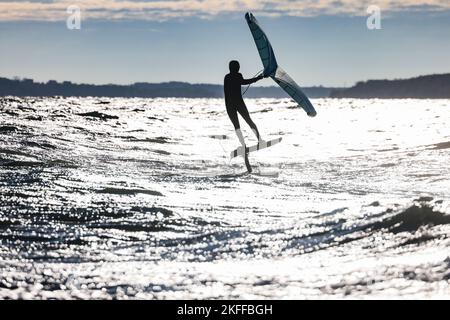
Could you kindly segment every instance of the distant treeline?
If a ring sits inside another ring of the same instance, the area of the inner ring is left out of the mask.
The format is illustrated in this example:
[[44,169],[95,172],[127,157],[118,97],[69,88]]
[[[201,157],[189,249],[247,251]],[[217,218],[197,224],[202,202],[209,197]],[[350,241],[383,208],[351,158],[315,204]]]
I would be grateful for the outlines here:
[[395,80],[371,80],[364,82],[359,82],[353,87],[345,89],[336,89],[331,92],[330,97],[337,98],[387,98],[391,99],[398,98],[412,98],[421,99],[428,98],[432,99],[445,98],[450,98],[450,74],[440,74],[438,75],[428,75],[409,79]]
[[[165,97],[208,98],[223,98],[223,85],[199,84],[191,84],[183,82],[151,83],[135,83],[131,85],[116,85],[112,84],[102,85],[76,84],[68,81],[60,82],[52,80],[45,83],[34,82],[32,79],[14,79],[0,78],[0,96],[76,96],[87,97],[85,96],[104,97],[142,97],[146,98]],[[254,98],[282,98],[289,97],[280,87],[250,87],[245,97]],[[305,93],[312,98],[328,97],[335,88],[315,87],[304,88]]]
[[[146,97],[150,98],[163,97],[208,98],[223,98],[223,86],[208,84],[191,84],[183,82],[149,83],[136,83],[129,85],[116,85],[112,84],[102,85],[76,84],[68,81],[60,82],[52,80],[45,83],[35,82],[31,79],[14,79],[0,78],[0,96],[79,96],[84,97],[88,96],[99,97]],[[388,99],[397,98],[450,98],[450,74],[422,76],[410,79],[394,80],[371,80],[364,82],[358,82],[355,86],[348,88],[310,87],[303,88],[306,95],[311,98],[323,98],[327,97],[338,98],[384,98]],[[249,98],[287,98],[287,94],[278,86],[266,87],[258,87],[252,86],[245,95]]]

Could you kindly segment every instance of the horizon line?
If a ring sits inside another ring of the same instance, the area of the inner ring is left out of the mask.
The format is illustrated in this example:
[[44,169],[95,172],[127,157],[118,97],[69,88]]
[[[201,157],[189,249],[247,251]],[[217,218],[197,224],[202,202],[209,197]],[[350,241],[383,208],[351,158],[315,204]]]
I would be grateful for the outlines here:
[[[16,76],[11,77],[4,76],[0,76],[0,79],[5,79],[13,81],[20,81],[31,80],[37,84],[47,84],[50,82],[55,82],[58,84],[63,84],[66,82],[75,85],[105,86],[132,86],[138,84],[161,84],[178,83],[192,85],[203,85],[224,86],[220,83],[188,82],[188,81],[173,80],[158,82],[151,82],[139,81],[131,83],[94,83],[74,82],[70,80],[60,80],[50,79],[43,81],[36,80],[32,78]],[[450,75],[450,70],[449,72],[437,73],[423,74],[415,76],[404,78],[394,78],[374,79],[360,80],[356,81],[353,85],[349,86],[330,86],[321,84],[316,85],[302,86],[305,88],[349,88],[354,86],[359,83],[363,82],[374,81],[392,81],[409,80],[424,77],[433,76],[437,76]],[[251,86],[258,88],[267,88],[276,87],[278,86],[272,85],[267,86]]]

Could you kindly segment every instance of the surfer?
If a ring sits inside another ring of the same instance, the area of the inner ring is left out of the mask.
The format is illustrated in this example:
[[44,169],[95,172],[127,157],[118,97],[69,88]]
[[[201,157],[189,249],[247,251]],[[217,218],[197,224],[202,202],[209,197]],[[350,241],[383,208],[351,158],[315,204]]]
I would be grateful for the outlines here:
[[232,60],[229,64],[230,73],[225,76],[224,83],[224,87],[225,101],[227,113],[235,129],[236,134],[242,146],[246,166],[249,173],[253,172],[248,159],[248,152],[246,147],[244,138],[241,131],[237,112],[240,114],[250,127],[256,136],[259,142],[262,142],[262,140],[257,127],[250,116],[242,96],[241,87],[243,85],[249,85],[258,81],[264,78],[263,75],[250,79],[244,79],[241,73],[239,73],[240,65],[238,61]]

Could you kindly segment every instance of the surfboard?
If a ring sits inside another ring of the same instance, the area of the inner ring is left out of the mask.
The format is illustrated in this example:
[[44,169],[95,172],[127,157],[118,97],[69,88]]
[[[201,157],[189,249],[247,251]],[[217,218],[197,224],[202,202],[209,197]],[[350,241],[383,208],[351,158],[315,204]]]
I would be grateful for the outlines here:
[[[264,141],[255,145],[245,148],[247,149],[247,153],[251,153],[260,150],[273,146],[281,142],[282,138],[281,137],[268,141]],[[240,155],[243,156],[244,154],[244,150],[242,146],[241,146],[236,149],[230,153],[230,158],[234,158]]]

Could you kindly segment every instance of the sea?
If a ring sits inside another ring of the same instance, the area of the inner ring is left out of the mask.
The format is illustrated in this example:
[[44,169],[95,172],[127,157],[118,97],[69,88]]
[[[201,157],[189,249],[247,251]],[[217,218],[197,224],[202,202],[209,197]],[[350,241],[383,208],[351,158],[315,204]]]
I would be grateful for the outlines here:
[[[221,99],[56,97],[2,97],[0,101],[0,299],[409,299],[450,299],[450,100],[312,99],[318,115],[312,119],[290,99],[246,99],[248,109],[264,140],[282,137],[282,143],[249,155],[254,172],[247,175],[243,157],[230,158],[230,152],[240,145]],[[257,143],[253,133],[241,118],[241,126],[249,146]]]

